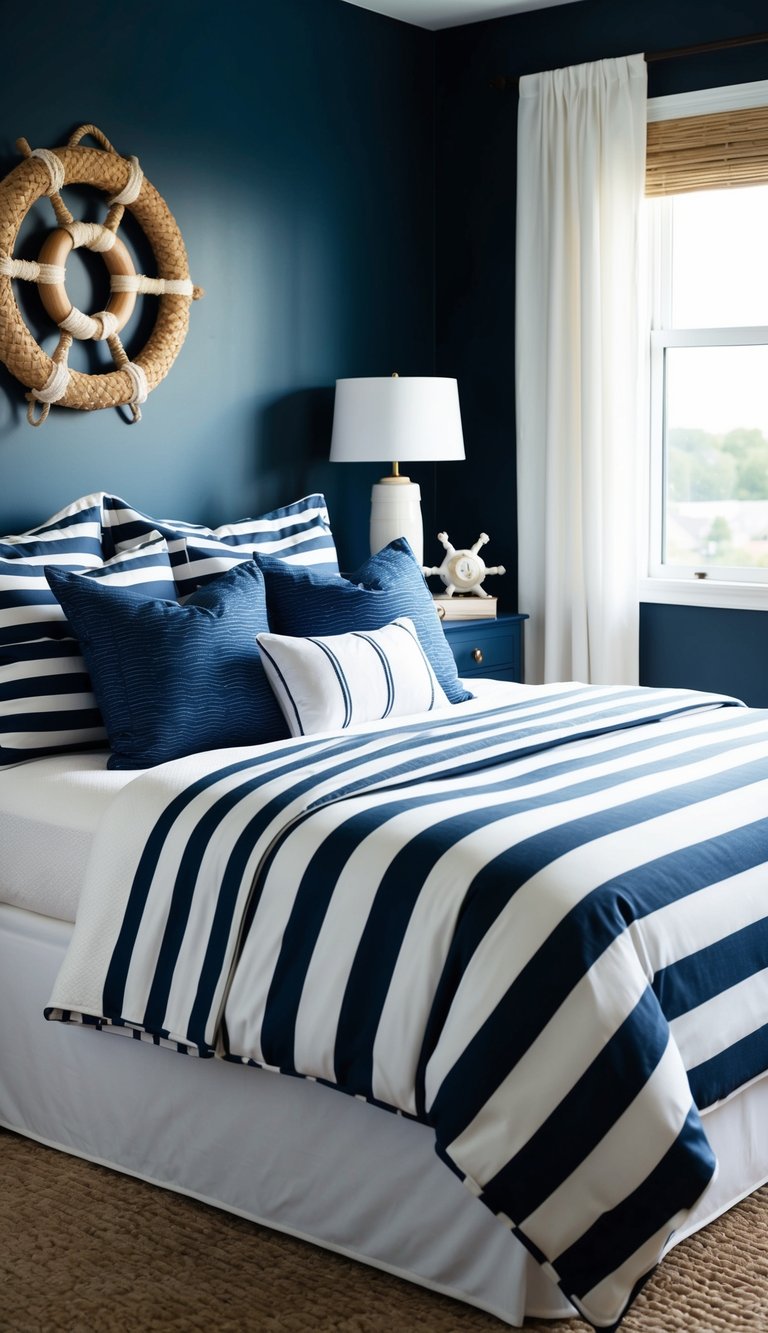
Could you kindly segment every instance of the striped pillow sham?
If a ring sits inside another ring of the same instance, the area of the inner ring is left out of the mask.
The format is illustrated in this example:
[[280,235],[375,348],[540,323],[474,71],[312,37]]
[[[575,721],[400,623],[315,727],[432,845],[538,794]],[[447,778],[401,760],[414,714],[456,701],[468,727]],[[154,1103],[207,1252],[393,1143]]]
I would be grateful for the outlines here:
[[164,519],[158,520],[137,511],[117,497],[105,496],[103,543],[107,554],[132,546],[138,541],[159,534],[166,538],[180,597],[185,597],[220,573],[258,553],[274,555],[292,565],[312,567],[328,574],[338,574],[338,561],[325,500],[322,494],[313,494],[258,517],[244,519],[212,529],[180,520]]
[[81,498],[56,513],[40,525],[21,534],[0,537],[0,560],[18,559],[86,568],[100,566],[104,558],[102,550],[103,493],[99,492]]
[[410,619],[403,617],[378,630],[305,638],[263,633],[257,635],[264,669],[292,736],[334,731],[389,717],[402,717],[450,705],[438,682]]
[[[0,766],[56,752],[98,747],[106,743],[106,733],[77,640],[46,578],[46,565],[37,558],[0,560]],[[176,601],[176,588],[164,539],[121,554],[96,568],[83,569],[80,562],[62,559],[59,568],[68,569],[79,577],[127,589],[137,597],[157,597]]]

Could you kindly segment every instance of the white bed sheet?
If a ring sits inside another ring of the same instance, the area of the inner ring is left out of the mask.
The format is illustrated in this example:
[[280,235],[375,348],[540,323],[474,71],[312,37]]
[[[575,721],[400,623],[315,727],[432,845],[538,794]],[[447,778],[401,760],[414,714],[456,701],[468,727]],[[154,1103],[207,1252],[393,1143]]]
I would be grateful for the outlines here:
[[106,766],[108,755],[107,751],[90,753],[50,756],[0,768],[0,901],[64,921],[73,922],[94,830],[111,800],[138,772],[109,771]]

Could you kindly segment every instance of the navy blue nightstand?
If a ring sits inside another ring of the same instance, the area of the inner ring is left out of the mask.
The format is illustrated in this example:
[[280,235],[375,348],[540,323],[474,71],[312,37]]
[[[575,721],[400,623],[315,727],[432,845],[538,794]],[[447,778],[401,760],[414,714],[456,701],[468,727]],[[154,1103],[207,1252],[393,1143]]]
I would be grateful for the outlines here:
[[443,628],[457,664],[459,675],[467,678],[484,676],[512,682],[521,682],[523,678],[523,626],[528,614],[501,613],[495,618],[443,620]]

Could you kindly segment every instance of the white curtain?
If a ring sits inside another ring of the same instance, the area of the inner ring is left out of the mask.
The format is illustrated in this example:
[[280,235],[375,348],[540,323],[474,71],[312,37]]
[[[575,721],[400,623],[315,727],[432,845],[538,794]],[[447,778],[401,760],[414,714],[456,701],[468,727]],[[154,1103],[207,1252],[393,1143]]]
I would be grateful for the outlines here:
[[530,683],[573,679],[595,683],[636,683],[638,674],[637,496],[645,409],[641,390],[640,285],[640,216],[644,188],[647,79],[644,57],[635,55],[523,77],[520,82],[516,267],[516,384],[520,609],[531,615],[526,627],[526,678]]

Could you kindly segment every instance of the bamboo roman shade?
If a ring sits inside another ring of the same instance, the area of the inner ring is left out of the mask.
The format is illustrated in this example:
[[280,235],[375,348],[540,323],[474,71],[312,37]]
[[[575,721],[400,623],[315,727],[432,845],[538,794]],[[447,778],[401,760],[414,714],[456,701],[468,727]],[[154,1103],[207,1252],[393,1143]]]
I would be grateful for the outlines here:
[[652,196],[726,187],[768,183],[768,105],[704,115],[650,122],[647,128],[646,193]]

